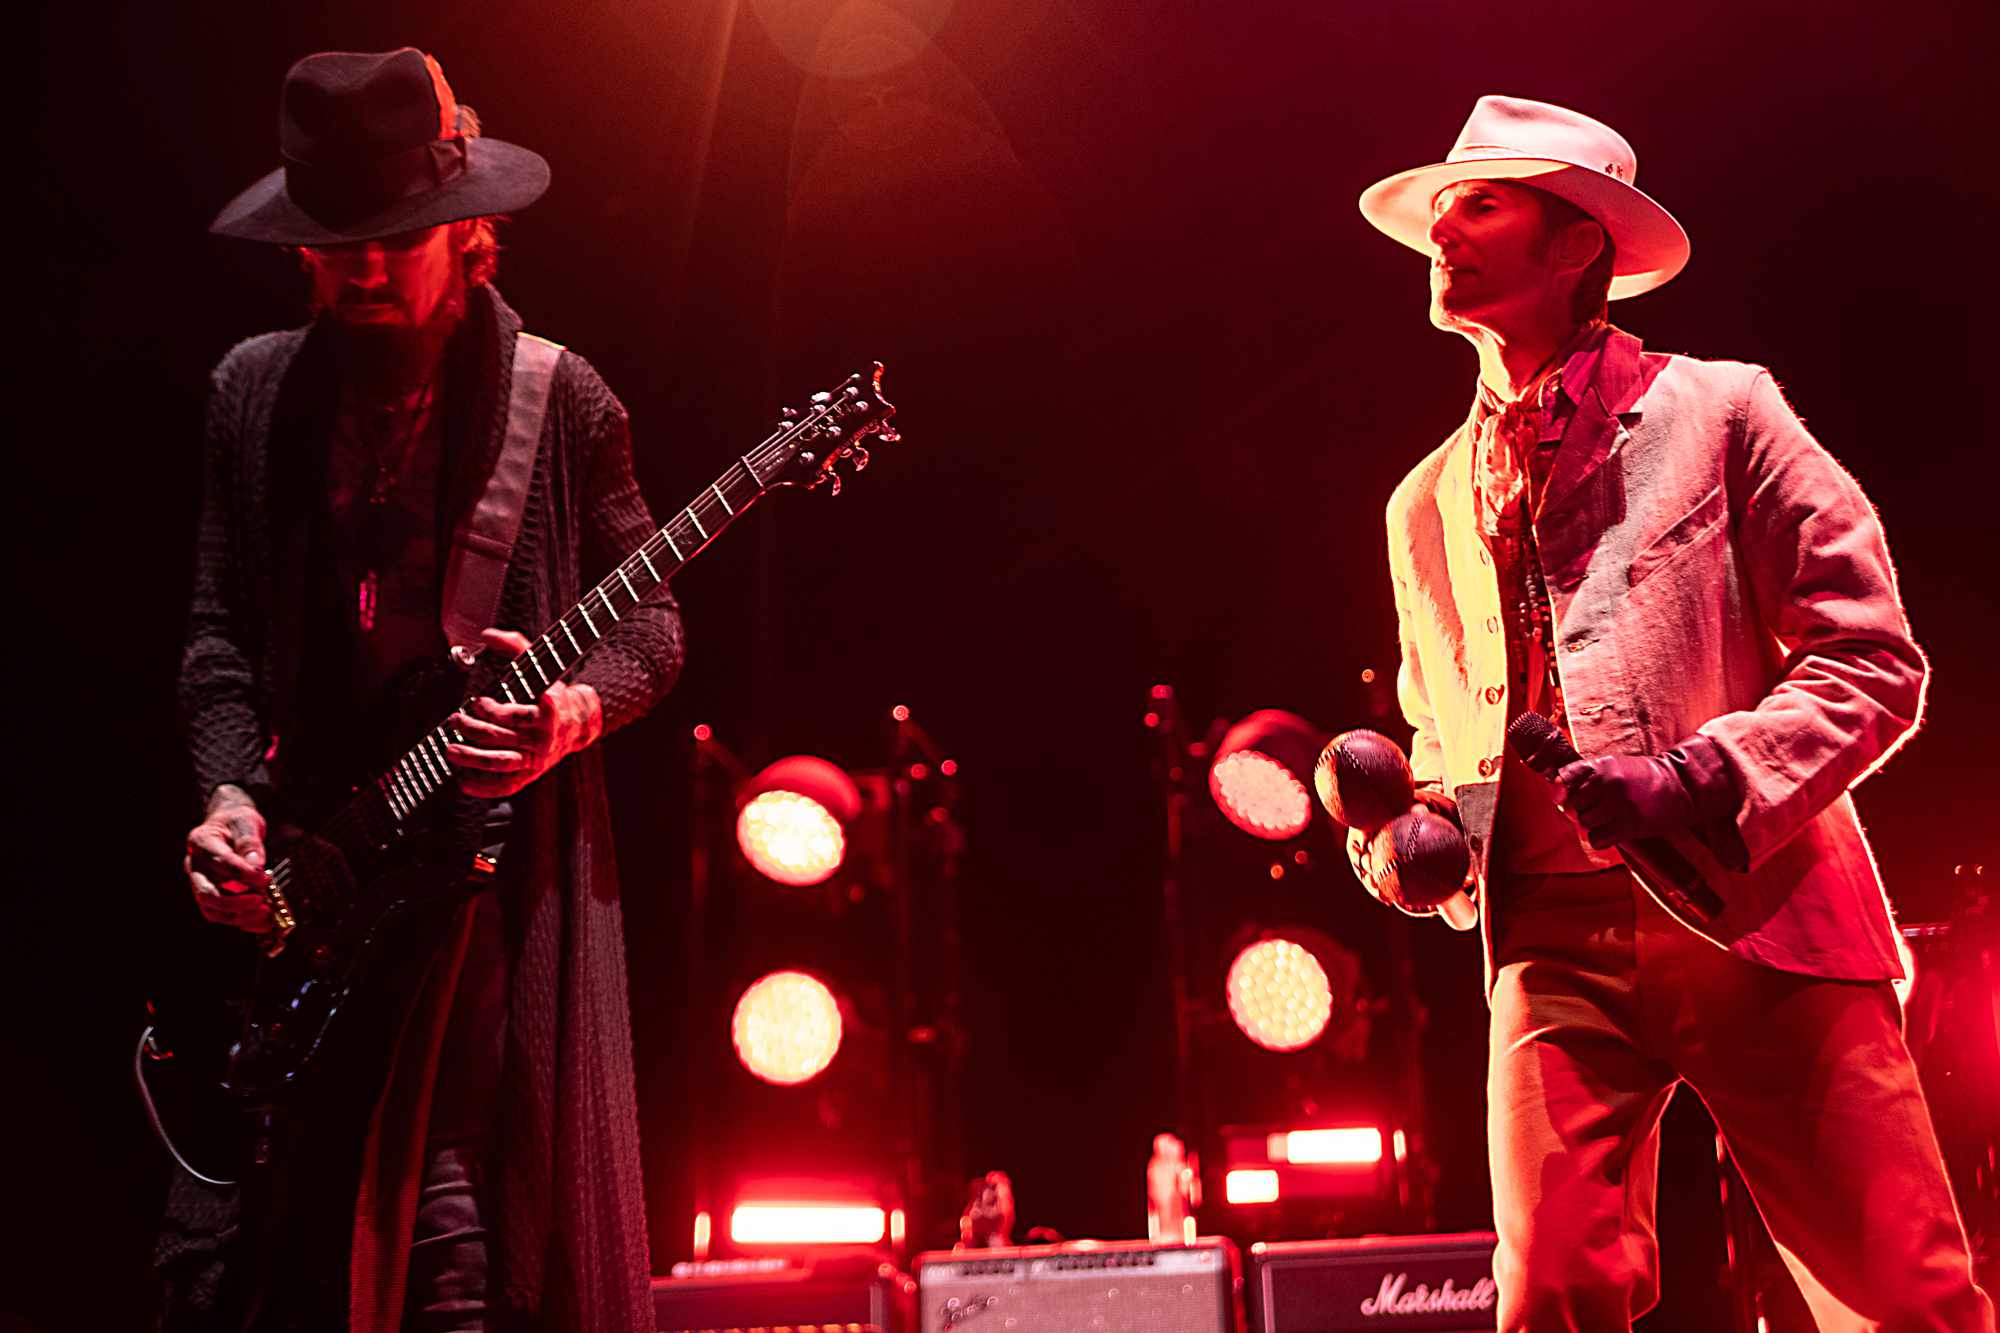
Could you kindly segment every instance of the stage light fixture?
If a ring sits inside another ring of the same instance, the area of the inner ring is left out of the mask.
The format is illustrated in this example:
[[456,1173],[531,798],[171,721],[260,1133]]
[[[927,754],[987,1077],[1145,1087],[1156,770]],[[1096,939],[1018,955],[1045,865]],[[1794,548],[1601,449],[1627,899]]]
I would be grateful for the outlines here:
[[734,1009],[730,1033],[737,1056],[747,1070],[766,1082],[788,1087],[806,1082],[825,1070],[839,1050],[843,1026],[838,1002],[826,984],[803,972],[788,970],[769,973],[747,987]]
[[742,1202],[731,1210],[730,1239],[738,1245],[804,1245],[879,1244],[888,1230],[888,1211],[878,1205],[805,1201]]
[[860,813],[862,801],[858,786],[848,774],[828,761],[809,755],[794,755],[771,764],[740,789],[737,834],[739,846],[752,865],[765,876],[787,886],[806,887],[825,881],[840,868],[846,852],[846,831]]
[[1240,951],[1230,965],[1225,984],[1228,1009],[1238,1028],[1255,1044],[1276,1052],[1298,1051],[1318,1039],[1325,1030],[1332,1015],[1332,987],[1325,967],[1309,948],[1293,939],[1270,937],[1255,940]]
[[1219,809],[1235,826],[1259,838],[1280,842],[1297,836],[1308,828],[1312,818],[1311,773],[1326,736],[1302,717],[1282,710],[1266,709],[1248,715],[1225,732],[1209,771],[1209,790]]
[[1256,1204],[1276,1202],[1280,1196],[1280,1184],[1278,1171],[1266,1168],[1238,1168],[1227,1171],[1224,1183],[1225,1202],[1233,1205]]
[[1267,1151],[1271,1161],[1299,1165],[1372,1165],[1379,1162],[1383,1155],[1382,1130],[1373,1126],[1283,1131],[1268,1135]]

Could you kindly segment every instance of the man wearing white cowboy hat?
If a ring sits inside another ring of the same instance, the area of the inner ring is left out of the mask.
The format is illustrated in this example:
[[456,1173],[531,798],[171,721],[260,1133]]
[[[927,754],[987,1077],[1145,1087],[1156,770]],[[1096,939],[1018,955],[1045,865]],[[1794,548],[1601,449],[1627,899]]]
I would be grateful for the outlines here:
[[[1659,1119],[1672,1088],[1685,1079],[1707,1104],[1822,1325],[1991,1331],[1889,984],[1901,972],[1892,917],[1846,790],[1881,764],[1918,723],[1928,668],[1909,632],[1879,522],[1855,482],[1807,433],[1763,368],[1654,353],[1604,320],[1606,303],[1652,290],[1682,271],[1690,246],[1678,222],[1638,188],[1627,141],[1594,119],[1543,102],[1481,97],[1447,160],[1381,180],[1360,197],[1369,222],[1429,258],[1431,321],[1475,344],[1480,372],[1468,421],[1399,484],[1386,515],[1402,656],[1399,684],[1418,779],[1454,797],[1471,848],[1491,1010],[1488,1103],[1502,1329],[1621,1329],[1658,1298],[1654,1215]],[[1697,913],[1640,885],[1616,846],[1666,839],[1722,900],[1721,910]],[[1550,716],[1582,755],[1548,781],[1509,752],[1508,723],[1528,711]]]
[[[524,637],[479,624],[543,626],[580,595],[579,578],[631,550],[657,529],[634,482],[625,410],[583,358],[531,337],[490,283],[497,259],[492,216],[531,205],[549,185],[548,165],[534,152],[483,136],[431,57],[407,47],[387,53],[321,53],[301,59],[284,78],[279,129],[284,165],[244,191],[214,221],[216,233],[299,249],[311,282],[313,322],[239,343],[212,374],[191,623],[179,687],[202,818],[187,837],[187,877],[200,913],[216,924],[259,934],[272,928],[264,895],[267,823],[315,825],[371,770],[363,707],[414,662],[443,654],[454,608],[484,616],[452,630],[453,644],[525,651]],[[478,698],[453,717],[455,784],[436,805],[473,822],[491,874],[470,876],[450,818],[411,836],[439,839],[443,906],[414,913],[382,952],[309,1096],[286,1110],[282,1170],[259,1174],[248,1204],[212,1181],[176,1174],[158,1251],[164,1328],[469,1329],[497,1326],[638,1333],[652,1328],[621,921],[597,738],[645,713],[672,685],[683,657],[679,614],[664,584],[604,628],[588,658],[529,705]],[[456,531],[478,505],[519,515],[509,554],[482,567],[485,595],[459,596]]]

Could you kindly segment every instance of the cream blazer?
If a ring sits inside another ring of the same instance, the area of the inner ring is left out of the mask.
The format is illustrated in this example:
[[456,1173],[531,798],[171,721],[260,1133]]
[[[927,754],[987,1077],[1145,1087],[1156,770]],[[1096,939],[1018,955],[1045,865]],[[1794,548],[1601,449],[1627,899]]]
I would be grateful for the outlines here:
[[[1929,668],[1907,625],[1880,522],[1857,484],[1808,433],[1764,368],[1646,352],[1638,339],[1614,329],[1553,463],[1535,533],[1556,623],[1556,659],[1576,744],[1582,755],[1663,752],[1697,731],[1715,741],[1743,794],[1735,820],[1749,863],[1727,868],[1692,838],[1676,839],[1728,905],[1706,932],[1721,947],[1774,968],[1831,978],[1884,979],[1902,975],[1889,906],[1847,790],[1878,767],[1918,725]],[[1389,551],[1401,645],[1399,702],[1415,733],[1410,753],[1416,775],[1456,794],[1484,890],[1509,708],[1506,645],[1494,565],[1474,525],[1472,433],[1463,426],[1398,485],[1387,508]],[[1490,978],[1491,924],[1481,912]]]

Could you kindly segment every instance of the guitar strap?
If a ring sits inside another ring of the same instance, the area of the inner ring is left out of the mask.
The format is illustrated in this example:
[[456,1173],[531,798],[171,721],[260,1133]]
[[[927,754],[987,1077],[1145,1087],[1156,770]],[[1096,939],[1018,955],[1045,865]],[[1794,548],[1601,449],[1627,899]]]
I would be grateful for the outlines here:
[[455,656],[466,660],[481,647],[480,631],[494,623],[507,565],[518,537],[556,367],[563,349],[561,345],[521,331],[515,341],[507,425],[498,458],[483,494],[454,534],[443,592],[442,627]]

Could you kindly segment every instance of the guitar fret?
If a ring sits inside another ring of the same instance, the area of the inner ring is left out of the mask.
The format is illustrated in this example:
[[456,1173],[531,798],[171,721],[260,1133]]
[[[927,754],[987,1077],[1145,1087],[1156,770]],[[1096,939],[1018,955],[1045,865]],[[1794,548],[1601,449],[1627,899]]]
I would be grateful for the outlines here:
[[565,618],[559,623],[574,652],[580,657],[584,651],[581,645],[574,635]]
[[685,511],[693,526],[704,542],[708,539],[709,535],[700,522],[698,517],[694,512],[691,505]]
[[677,561],[685,563],[686,557],[674,541],[669,528],[663,527],[660,534],[665,540],[669,548],[673,553]]
[[404,778],[393,766],[389,773],[401,807],[397,811],[399,818],[407,817],[408,809],[414,807],[414,801],[412,795],[406,787]]
[[441,785],[443,777],[436,769],[433,758],[420,743],[412,752],[416,757],[416,762],[425,776],[432,785],[434,790],[436,785]]
[[420,796],[428,796],[433,790],[430,776],[412,755],[406,754],[399,762]]
[[509,664],[510,669],[518,682],[526,698],[519,702],[523,702],[534,697],[534,690],[527,680],[519,665],[519,658]]
[[615,623],[621,619],[601,584],[595,590],[598,594],[606,611],[612,618]]
[[728,502],[718,483],[711,483],[711,489],[725,510],[725,514],[733,517],[735,512]]
[[747,456],[739,456],[739,460],[749,474],[756,487],[761,488],[763,484],[754,467]]
[[580,602],[576,608],[583,617],[588,632],[592,635],[593,639],[601,639],[602,635],[596,628],[585,605]]
[[423,742],[428,752],[448,779],[453,770],[438,734],[434,732],[426,735]]
[[641,546],[638,553],[650,576],[656,584],[662,582],[660,576],[647,555],[645,549]]
[[627,593],[632,599],[635,604],[639,601],[639,596],[626,574],[624,567],[621,565],[616,572]]
[[541,667],[532,649],[523,655],[533,668],[542,682],[545,689],[551,682],[547,674]]
[[546,632],[538,641],[542,650],[548,652],[556,669],[557,679],[567,669],[567,665],[563,662]]

